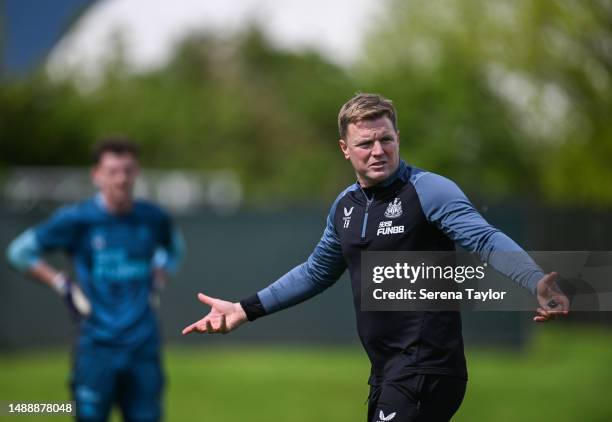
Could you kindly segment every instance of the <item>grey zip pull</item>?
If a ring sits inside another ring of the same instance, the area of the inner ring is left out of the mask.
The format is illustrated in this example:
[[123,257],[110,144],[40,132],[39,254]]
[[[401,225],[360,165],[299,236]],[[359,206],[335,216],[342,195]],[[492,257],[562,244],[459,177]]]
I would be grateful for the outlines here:
[[361,191],[364,195],[366,199],[366,205],[364,217],[361,234],[361,240],[365,240],[366,234],[366,230],[368,218],[368,214],[369,208],[374,199],[374,193],[372,193],[372,197],[368,198],[367,194],[365,192],[362,187]]

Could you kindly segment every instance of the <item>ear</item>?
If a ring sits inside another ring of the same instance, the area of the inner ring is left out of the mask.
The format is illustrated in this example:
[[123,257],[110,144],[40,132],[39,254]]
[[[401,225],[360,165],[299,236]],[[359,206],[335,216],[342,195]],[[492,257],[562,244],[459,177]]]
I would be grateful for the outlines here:
[[399,129],[396,133],[397,137],[397,142],[399,145],[400,141],[400,134]]
[[350,156],[348,146],[345,140],[344,139],[340,139],[339,141],[339,145],[342,152],[346,160],[350,160]]

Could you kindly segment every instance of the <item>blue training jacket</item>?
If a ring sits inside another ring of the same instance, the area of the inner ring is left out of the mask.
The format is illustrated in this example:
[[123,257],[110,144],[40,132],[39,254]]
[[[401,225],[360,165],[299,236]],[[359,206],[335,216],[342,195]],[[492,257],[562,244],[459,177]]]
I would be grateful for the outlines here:
[[92,306],[92,314],[81,322],[81,334],[94,341],[115,345],[137,345],[158,335],[157,317],[150,305],[150,297],[153,287],[153,268],[158,267],[171,274],[175,272],[183,252],[183,244],[179,233],[173,226],[169,215],[153,203],[135,200],[132,210],[125,214],[112,214],[106,211],[102,199],[99,195],[86,201],[61,208],[47,220],[23,233],[10,244],[8,251],[8,259],[17,270],[26,271],[39,261],[43,253],[54,250],[65,251],[73,261],[75,277]]

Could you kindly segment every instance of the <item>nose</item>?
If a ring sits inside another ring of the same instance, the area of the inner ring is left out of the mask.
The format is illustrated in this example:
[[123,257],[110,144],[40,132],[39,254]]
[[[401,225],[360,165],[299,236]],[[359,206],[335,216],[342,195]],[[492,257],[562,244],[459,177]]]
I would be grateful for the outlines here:
[[118,184],[123,185],[127,183],[129,179],[129,175],[128,172],[124,171],[121,171],[117,173],[116,178],[115,180]]
[[372,148],[372,155],[379,156],[384,154],[384,149],[383,151],[382,143],[379,141],[375,141]]

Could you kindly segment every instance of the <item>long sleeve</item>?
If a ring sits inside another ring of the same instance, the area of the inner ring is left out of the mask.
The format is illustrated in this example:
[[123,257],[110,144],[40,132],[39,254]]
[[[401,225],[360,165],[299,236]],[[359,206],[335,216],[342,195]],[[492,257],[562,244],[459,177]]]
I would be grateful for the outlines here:
[[182,234],[178,228],[173,226],[168,229],[169,231],[167,238],[161,245],[156,248],[153,258],[153,266],[162,269],[168,274],[175,275],[183,259],[185,251],[185,243]]
[[9,263],[16,269],[21,272],[25,272],[41,260],[41,248],[35,234],[34,229],[30,228],[21,234],[10,243],[6,253]]
[[324,232],[313,252],[305,262],[297,266],[274,282],[251,297],[240,302],[250,320],[290,307],[308,299],[320,293],[335,283],[346,269],[346,263],[342,255],[340,242],[334,226],[334,216],[337,204],[347,191],[344,191],[334,202],[330,210]]
[[414,176],[412,182],[416,190],[427,219],[442,231],[451,239],[469,251],[476,253],[483,262],[487,262],[500,272],[535,294],[537,283],[544,275],[543,271],[519,245],[506,235],[492,226],[478,213],[465,195],[454,182],[437,174],[426,172],[422,172]]

